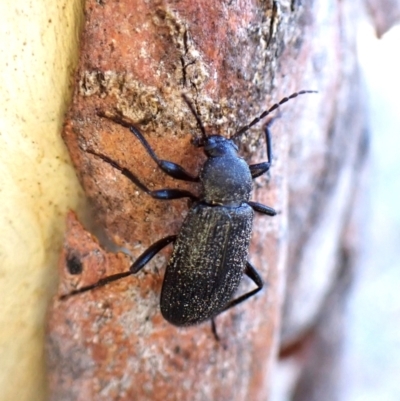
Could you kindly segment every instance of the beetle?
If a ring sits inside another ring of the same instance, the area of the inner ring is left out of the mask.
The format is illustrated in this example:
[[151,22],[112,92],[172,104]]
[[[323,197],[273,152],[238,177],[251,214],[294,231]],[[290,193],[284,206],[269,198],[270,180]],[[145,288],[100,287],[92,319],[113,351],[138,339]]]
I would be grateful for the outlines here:
[[[317,92],[310,90],[302,90],[282,99],[238,131],[229,139],[219,135],[207,135],[203,125],[193,106],[186,96],[182,95],[188,107],[194,116],[202,136],[194,142],[195,147],[203,147],[207,159],[202,167],[198,176],[193,176],[177,163],[159,159],[143,135],[137,128],[118,117],[99,112],[99,115],[127,128],[141,143],[151,157],[162,171],[175,179],[201,183],[201,189],[199,198],[186,190],[170,189],[150,190],[131,172],[105,155],[89,149],[86,150],[118,170],[135,185],[155,199],[166,200],[182,198],[190,198],[193,202],[178,234],[165,237],[154,243],[137,258],[128,271],[103,278],[96,283],[76,290],[61,297],[63,299],[101,286],[139,272],[156,254],[169,244],[174,243],[173,253],[167,265],[161,292],[160,307],[162,315],[167,321],[176,326],[189,326],[211,319],[214,335],[218,338],[215,329],[214,319],[218,314],[231,308],[253,296],[263,288],[263,281],[258,272],[247,259],[253,219],[254,211],[273,217],[277,212],[272,208],[250,200],[252,189],[252,180],[267,172],[270,168],[272,160],[272,152],[270,124],[265,125],[265,135],[267,154],[267,162],[249,165],[238,154],[238,148],[233,141],[287,101],[303,94]],[[233,297],[242,279],[244,273],[255,283],[256,288],[236,298]]]

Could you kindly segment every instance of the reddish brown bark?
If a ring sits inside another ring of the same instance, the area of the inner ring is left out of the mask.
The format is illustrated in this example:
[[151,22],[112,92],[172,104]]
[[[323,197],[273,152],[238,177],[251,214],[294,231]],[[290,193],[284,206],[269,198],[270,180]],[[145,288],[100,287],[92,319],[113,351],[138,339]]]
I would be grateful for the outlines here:
[[[274,218],[256,217],[249,258],[267,283],[267,289],[253,299],[217,318],[221,343],[214,342],[209,323],[183,329],[174,328],[160,317],[158,301],[168,250],[136,276],[63,301],[56,299],[50,313],[48,343],[52,400],[263,400],[267,398],[272,362],[276,356],[283,298],[284,268],[288,265],[288,288],[282,332],[282,348],[288,349],[314,327],[340,272],[341,239],[350,207],[353,187],[362,155],[363,120],[355,56],[351,52],[354,36],[350,23],[355,7],[344,2],[324,4],[245,1],[241,2],[141,1],[98,2],[90,0],[86,5],[86,20],[74,98],[64,131],[64,137],[80,179],[92,203],[97,218],[113,243],[128,249],[135,257],[156,240],[177,232],[187,210],[187,201],[161,202],[150,198],[109,165],[87,152],[91,150],[104,154],[136,174],[151,189],[170,187],[197,190],[196,186],[172,180],[161,172],[128,130],[98,116],[98,111],[119,115],[139,127],[160,157],[180,164],[193,173],[198,171],[205,157],[189,143],[199,134],[195,120],[182,99],[183,91],[193,101],[208,132],[229,136],[281,97],[302,89],[318,89],[321,94],[305,96],[282,107],[282,118],[274,123],[273,138],[275,156],[270,176],[256,180],[253,199],[276,208],[280,213]],[[128,257],[107,255],[71,216],[60,266],[61,283],[59,295],[114,272],[128,270]],[[261,124],[243,138],[242,152],[250,162],[264,160],[266,156]],[[73,275],[67,272],[72,255],[83,262],[83,274]],[[330,263],[325,278],[318,281],[328,258]],[[327,250],[321,246],[321,238],[331,238]],[[297,314],[299,302],[304,304],[305,313]]]

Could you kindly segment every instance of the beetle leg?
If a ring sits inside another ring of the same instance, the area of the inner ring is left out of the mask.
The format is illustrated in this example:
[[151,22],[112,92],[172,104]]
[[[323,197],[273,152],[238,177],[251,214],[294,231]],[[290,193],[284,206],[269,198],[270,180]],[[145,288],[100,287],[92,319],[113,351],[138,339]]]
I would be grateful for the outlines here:
[[266,124],[265,129],[266,144],[267,152],[267,162],[257,163],[259,164],[254,164],[249,166],[251,174],[253,179],[258,177],[265,173],[270,169],[272,160],[272,151],[271,136],[270,127],[272,123],[273,119]]
[[136,136],[145,148],[154,161],[156,162],[160,169],[168,175],[176,179],[187,181],[195,182],[199,182],[199,176],[195,177],[188,173],[184,168],[177,164],[169,161],[160,159],[156,156],[154,152],[144,137],[138,129],[132,126],[128,127],[132,133]]
[[247,261],[246,264],[245,274],[257,285],[257,288],[241,296],[240,297],[229,302],[221,312],[225,311],[241,303],[249,298],[254,295],[262,289],[264,284],[262,279],[256,270],[250,263],[251,262]]
[[152,258],[166,246],[172,242],[176,241],[177,235],[173,235],[161,239],[153,244],[141,254],[131,266],[130,269],[131,274],[134,274],[140,271]]
[[268,171],[270,167],[271,164],[268,162],[261,162],[263,163],[254,164],[249,166],[252,178],[254,179],[262,175]]
[[274,209],[270,207],[256,202],[248,201],[249,202],[245,202],[256,211],[260,213],[266,214],[270,216],[275,216],[277,213]]
[[90,149],[87,149],[86,152],[94,155],[118,170],[126,177],[138,187],[149,195],[155,199],[165,200],[169,200],[188,197],[194,200],[199,198],[190,192],[185,190],[175,189],[164,189],[152,191],[147,188],[134,174],[124,167],[122,167],[116,162],[107,156],[96,152]]
[[216,341],[219,342],[220,340],[220,338],[217,332],[215,320],[215,318],[212,318],[211,321],[211,329],[213,334]]
[[69,293],[64,295],[60,296],[60,300],[64,300],[69,298],[72,296],[103,286],[110,283],[126,277],[132,274],[129,270],[128,272],[125,272],[114,274],[99,280],[97,283],[80,288]]
[[80,288],[69,293],[59,297],[62,301],[72,296],[106,285],[110,283],[129,276],[136,273],[142,269],[160,250],[172,242],[176,240],[177,236],[175,235],[163,238],[152,245],[135,261],[127,272],[118,273],[104,278],[100,279],[97,283]]
[[142,134],[137,128],[120,118],[116,116],[109,115],[104,113],[98,113],[99,116],[107,118],[124,127],[128,128],[132,134],[134,134],[138,140],[139,140],[150,156],[157,164],[162,171],[173,178],[186,181],[197,182],[199,181],[199,177],[195,177],[188,173],[184,168],[177,164],[169,161],[163,160],[158,158],[153,150],[150,145]]

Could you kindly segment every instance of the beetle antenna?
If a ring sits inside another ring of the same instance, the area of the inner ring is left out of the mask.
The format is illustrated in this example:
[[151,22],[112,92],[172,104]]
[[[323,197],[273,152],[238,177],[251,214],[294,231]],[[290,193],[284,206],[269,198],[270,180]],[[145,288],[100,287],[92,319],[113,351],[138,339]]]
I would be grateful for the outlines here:
[[303,91],[296,92],[287,97],[286,97],[282,99],[277,103],[276,103],[267,110],[263,112],[260,116],[257,117],[247,125],[243,127],[233,135],[232,139],[236,138],[248,130],[264,118],[283,104],[294,98],[295,98],[300,95],[311,93],[318,93],[318,91],[312,90],[301,90]]
[[194,116],[197,122],[199,128],[202,134],[202,140],[200,144],[197,146],[202,146],[202,144],[206,141],[207,137],[205,129],[203,124],[200,118],[194,108],[193,105],[186,95],[187,94],[182,93],[182,96],[187,105]]

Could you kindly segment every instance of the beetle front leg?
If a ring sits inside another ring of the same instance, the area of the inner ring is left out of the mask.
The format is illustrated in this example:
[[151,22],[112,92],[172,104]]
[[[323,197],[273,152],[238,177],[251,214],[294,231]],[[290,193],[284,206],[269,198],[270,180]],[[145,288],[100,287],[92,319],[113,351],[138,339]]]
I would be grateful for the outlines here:
[[177,164],[167,160],[159,159],[156,155],[153,150],[150,146],[147,141],[138,129],[130,125],[129,130],[135,135],[146,149],[148,153],[157,164],[162,171],[171,177],[177,179],[185,181],[196,182],[200,181],[198,176],[193,176],[184,169],[184,168]]
[[135,135],[138,140],[139,140],[150,156],[157,164],[160,169],[165,173],[173,178],[186,181],[196,182],[200,181],[198,176],[193,176],[184,169],[184,168],[177,164],[166,160],[159,159],[141,132],[135,127],[129,123],[120,118],[116,116],[109,115],[105,113],[98,113],[99,116],[109,119],[122,126],[129,129],[131,133]]
[[257,163],[259,164],[254,164],[249,166],[251,174],[253,179],[258,177],[262,175],[268,171],[270,169],[272,161],[272,149],[271,136],[270,127],[272,123],[273,120],[272,120],[266,124],[265,129],[266,146],[267,150],[267,162]]
[[175,189],[163,189],[151,191],[131,172],[126,168],[121,166],[116,162],[107,156],[89,149],[87,149],[86,152],[95,156],[101,159],[105,162],[109,164],[113,167],[118,170],[133,183],[142,190],[155,199],[163,200],[167,200],[178,199],[187,197],[193,200],[198,200],[198,197],[190,192],[185,190]]
[[257,288],[241,296],[240,297],[229,302],[221,312],[223,312],[243,302],[251,297],[257,293],[262,289],[264,284],[262,279],[254,267],[251,265],[249,261],[247,261],[246,264],[246,268],[244,273],[256,284]]

